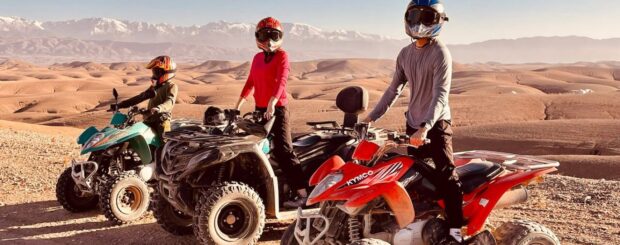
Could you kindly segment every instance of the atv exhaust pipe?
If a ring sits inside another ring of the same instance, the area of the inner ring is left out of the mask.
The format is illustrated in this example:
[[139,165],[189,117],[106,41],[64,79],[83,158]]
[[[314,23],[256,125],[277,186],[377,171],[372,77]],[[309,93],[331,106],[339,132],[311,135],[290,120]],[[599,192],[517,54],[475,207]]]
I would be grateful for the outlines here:
[[522,203],[528,200],[528,192],[526,188],[522,186],[515,188],[503,194],[499,201],[497,203],[495,207],[495,209],[499,209],[503,208]]

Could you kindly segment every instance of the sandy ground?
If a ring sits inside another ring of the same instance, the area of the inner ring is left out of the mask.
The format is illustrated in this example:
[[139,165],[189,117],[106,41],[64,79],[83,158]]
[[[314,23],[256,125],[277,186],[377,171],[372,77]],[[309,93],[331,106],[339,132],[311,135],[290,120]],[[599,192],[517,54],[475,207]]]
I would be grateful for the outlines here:
[[[550,176],[546,182],[533,188],[533,198],[528,203],[495,213],[493,221],[501,221],[516,218],[535,220],[552,228],[565,244],[620,244],[620,119],[620,67],[615,63],[580,63],[559,65],[539,64],[515,65],[487,64],[456,64],[451,99],[455,131],[454,145],[456,151],[482,149],[537,155],[561,161],[560,176]],[[73,214],[64,211],[55,201],[54,188],[57,177],[67,165],[68,160],[77,154],[75,138],[85,126],[107,124],[111,114],[104,112],[112,101],[111,90],[116,87],[124,99],[148,87],[150,73],[138,63],[103,64],[88,62],[76,62],[42,67],[15,60],[8,60],[0,64],[0,244],[107,244],[112,243],[135,244],[194,244],[193,237],[174,237],[161,230],[150,216],[135,224],[119,227],[111,226],[96,212]],[[307,131],[306,121],[342,120],[342,113],[337,110],[334,101],[339,89],[357,84],[369,89],[371,109],[391,79],[394,62],[389,60],[367,60],[353,59],[312,61],[293,63],[288,92],[294,132]],[[223,61],[209,61],[202,64],[181,64],[176,82],[181,87],[174,113],[175,118],[200,118],[208,104],[228,108],[234,104],[246,78],[249,64]],[[407,94],[403,96],[376,126],[402,130]],[[266,244],[277,244],[286,223],[270,222],[262,240]],[[252,110],[250,101],[242,110]]]
[[[76,153],[77,148],[73,143],[78,130],[69,128],[50,127],[0,121],[0,244],[108,244],[112,243],[133,244],[192,244],[196,242],[192,236],[176,237],[167,233],[158,226],[150,214],[145,218],[134,224],[123,226],[112,226],[96,211],[79,214],[68,213],[55,201],[54,190],[56,178],[67,165],[64,161]],[[583,179],[560,176],[550,176],[545,183],[532,187],[532,197],[529,202],[509,209],[497,211],[492,217],[493,224],[499,225],[503,221],[517,218],[537,221],[553,229],[565,244],[620,244],[620,181],[614,181]],[[287,222],[270,221],[261,240],[263,244],[277,244]]]

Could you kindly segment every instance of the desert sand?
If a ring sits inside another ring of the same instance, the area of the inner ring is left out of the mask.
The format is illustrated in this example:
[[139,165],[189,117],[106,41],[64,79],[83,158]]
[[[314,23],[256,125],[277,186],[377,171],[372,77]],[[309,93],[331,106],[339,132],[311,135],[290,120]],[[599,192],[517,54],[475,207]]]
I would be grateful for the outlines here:
[[[549,177],[546,183],[533,188],[534,196],[529,203],[496,213],[494,220],[520,218],[536,220],[552,228],[566,244],[620,244],[620,205],[620,161],[620,65],[616,61],[599,63],[506,65],[502,64],[455,64],[451,102],[454,118],[456,150],[486,149],[541,156],[562,161],[560,176]],[[157,227],[150,216],[136,224],[113,228],[97,213],[71,214],[63,210],[54,200],[54,186],[57,177],[67,164],[66,160],[78,154],[75,139],[82,128],[92,125],[102,126],[107,124],[110,114],[105,111],[112,102],[111,89],[116,88],[124,99],[145,90],[149,84],[150,71],[143,69],[140,63],[107,63],[77,62],[40,66],[17,60],[4,60],[0,65],[0,170],[0,244],[41,243],[45,244],[114,242],[143,243],[161,242],[172,243],[193,243],[192,237],[179,238],[169,235]],[[334,100],[339,90],[347,86],[360,85],[370,90],[371,109],[391,80],[394,64],[392,60],[342,59],[293,62],[288,91],[293,115],[294,132],[308,131],[305,121],[322,120],[342,120],[342,115],[335,106]],[[181,64],[176,82],[181,87],[174,118],[200,118],[206,107],[212,105],[227,108],[233,106],[247,76],[249,63],[221,61],[208,61],[201,64]],[[407,93],[403,96],[376,126],[402,130]],[[262,240],[275,244],[286,224],[272,222]],[[252,103],[248,103],[242,110],[250,112]]]

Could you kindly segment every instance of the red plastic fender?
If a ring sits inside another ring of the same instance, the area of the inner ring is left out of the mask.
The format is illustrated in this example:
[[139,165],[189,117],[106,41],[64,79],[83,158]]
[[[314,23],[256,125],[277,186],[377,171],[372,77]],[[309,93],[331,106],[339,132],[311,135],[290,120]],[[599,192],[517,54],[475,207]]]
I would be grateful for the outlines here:
[[371,186],[362,192],[351,197],[344,205],[346,208],[357,208],[365,205],[380,195],[384,198],[388,205],[395,215],[398,225],[402,228],[406,227],[408,224],[412,223],[415,218],[415,210],[411,198],[403,186],[397,181],[377,184]]
[[339,169],[346,164],[345,163],[344,161],[341,157],[337,156],[333,156],[324,162],[315,172],[311,177],[309,181],[309,185],[311,186],[315,186],[320,183],[320,181],[324,179],[330,173]]

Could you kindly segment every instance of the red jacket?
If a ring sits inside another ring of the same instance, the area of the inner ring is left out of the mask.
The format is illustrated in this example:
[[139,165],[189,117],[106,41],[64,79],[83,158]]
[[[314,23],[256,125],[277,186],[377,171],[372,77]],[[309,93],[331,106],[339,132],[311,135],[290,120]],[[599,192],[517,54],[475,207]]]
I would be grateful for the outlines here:
[[277,106],[286,106],[288,103],[286,90],[286,86],[290,68],[288,60],[288,54],[283,50],[278,50],[273,58],[268,64],[264,61],[265,56],[264,52],[256,54],[253,60],[248,78],[244,87],[241,93],[241,97],[247,98],[254,88],[254,96],[256,104],[256,107],[265,108],[268,106],[269,100],[273,97],[278,98]]

